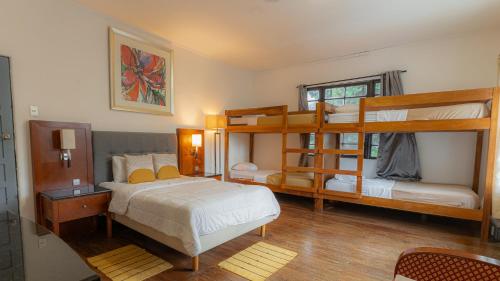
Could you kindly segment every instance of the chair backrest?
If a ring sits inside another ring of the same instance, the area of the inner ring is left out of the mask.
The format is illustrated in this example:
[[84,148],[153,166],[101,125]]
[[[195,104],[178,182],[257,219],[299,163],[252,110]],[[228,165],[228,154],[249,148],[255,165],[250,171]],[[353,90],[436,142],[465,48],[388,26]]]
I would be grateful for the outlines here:
[[400,255],[395,268],[394,276],[401,275],[419,281],[445,281],[449,280],[460,281],[487,281],[500,280],[500,260],[449,249],[431,248],[424,247],[406,250]]

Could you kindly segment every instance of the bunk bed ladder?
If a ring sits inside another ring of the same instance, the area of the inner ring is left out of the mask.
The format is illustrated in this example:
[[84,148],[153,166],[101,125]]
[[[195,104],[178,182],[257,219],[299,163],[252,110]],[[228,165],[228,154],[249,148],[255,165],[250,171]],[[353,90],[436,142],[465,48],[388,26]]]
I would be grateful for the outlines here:
[[[364,156],[365,119],[365,98],[360,99],[359,110],[359,121],[355,126],[343,128],[337,132],[331,132],[336,138],[335,145],[335,149],[325,149],[324,146],[323,133],[318,134],[320,135],[317,143],[319,148],[319,153],[322,158],[317,160],[322,162],[317,164],[321,173],[322,181],[325,174],[338,174],[351,175],[356,177],[356,184],[354,192],[345,192],[329,190],[323,188],[323,182],[319,189],[320,193],[336,196],[343,197],[353,198],[357,199],[362,197],[362,180]],[[358,142],[357,149],[351,150],[341,149],[340,144],[340,134],[345,133],[351,133],[357,133],[358,137]],[[340,155],[356,155],[357,161],[357,165],[356,170],[344,170],[340,169]],[[323,168],[323,154],[331,154],[335,156],[335,169],[327,169]]]

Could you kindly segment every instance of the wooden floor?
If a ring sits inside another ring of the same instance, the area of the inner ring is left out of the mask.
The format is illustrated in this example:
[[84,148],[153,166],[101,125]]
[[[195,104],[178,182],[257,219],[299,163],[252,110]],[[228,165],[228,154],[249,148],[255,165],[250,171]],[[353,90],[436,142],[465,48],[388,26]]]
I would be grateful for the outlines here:
[[[263,241],[298,252],[298,256],[288,265],[273,275],[267,280],[391,280],[394,267],[399,254],[405,249],[422,246],[443,247],[463,250],[500,259],[500,243],[479,243],[479,224],[435,217],[424,217],[420,215],[377,208],[338,203],[326,204],[324,213],[315,213],[311,211],[312,203],[309,199],[279,196],[282,209],[282,213],[278,220],[268,225],[268,235]],[[113,239],[106,239],[103,228],[97,233],[84,236],[64,238],[68,243],[83,256],[88,257],[132,243],[136,244],[163,258],[174,265],[174,269],[160,274],[148,280],[244,280],[236,275],[219,268],[218,263],[258,241],[262,241],[256,230],[200,255],[200,271],[194,273],[190,271],[191,259],[127,228],[115,223],[115,230]]]

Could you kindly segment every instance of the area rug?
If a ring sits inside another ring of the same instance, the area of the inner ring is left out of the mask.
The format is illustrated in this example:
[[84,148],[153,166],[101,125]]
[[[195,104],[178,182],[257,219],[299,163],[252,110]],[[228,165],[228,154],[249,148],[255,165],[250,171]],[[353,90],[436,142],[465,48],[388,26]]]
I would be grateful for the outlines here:
[[259,242],[219,263],[220,267],[252,281],[264,280],[293,260],[297,255],[298,253],[262,242]]
[[127,245],[127,246],[116,249],[87,259],[88,262],[113,281],[141,281],[158,274],[173,267],[171,264],[149,253],[145,250],[135,245]]

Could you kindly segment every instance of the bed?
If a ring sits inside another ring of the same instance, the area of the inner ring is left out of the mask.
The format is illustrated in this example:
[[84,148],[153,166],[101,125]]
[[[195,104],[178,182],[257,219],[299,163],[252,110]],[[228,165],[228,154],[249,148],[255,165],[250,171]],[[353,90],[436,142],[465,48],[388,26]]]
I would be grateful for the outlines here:
[[[307,188],[310,188],[314,187],[314,176],[313,174],[305,173],[287,173],[286,176],[286,185],[291,186]],[[267,183],[269,184],[276,185],[281,185],[282,175],[283,174],[279,173],[278,174],[274,174],[268,177],[267,179]]]
[[259,183],[268,183],[268,177],[274,174],[280,173],[280,171],[276,170],[255,170],[257,171],[249,170],[239,170],[231,169],[229,172],[231,180],[232,179],[239,179],[248,180]]
[[[480,206],[480,200],[478,195],[469,187],[461,185],[415,182],[407,182],[379,179],[362,179],[362,195],[365,196],[414,202],[431,204],[470,209],[478,209]],[[355,178],[349,178],[349,176],[344,176],[339,178],[333,178],[327,181],[325,185],[326,190],[355,193],[356,183]]]
[[[439,120],[462,119],[476,119],[489,117],[490,112],[487,105],[484,103],[464,103],[466,104],[461,104],[446,106],[396,110],[369,111],[365,113],[365,122],[377,122],[400,121],[425,120]],[[339,113],[328,114],[328,123],[357,123],[359,117],[357,105],[348,105],[335,109]]]
[[280,207],[273,194],[266,186],[249,186],[235,183],[221,182],[214,179],[186,177],[138,184],[118,183],[112,182],[111,156],[121,154],[176,153],[176,134],[129,133],[123,132],[93,132],[94,176],[96,184],[111,189],[113,193],[109,208],[114,220],[193,258],[193,269],[198,270],[198,257],[201,253],[275,220],[280,215]]
[[[282,177],[282,173],[277,170],[259,170],[257,166],[253,163],[248,163],[242,162],[234,165],[229,172],[230,179],[243,180],[248,180],[253,182],[266,184],[278,186],[281,185]],[[286,185],[299,187],[310,188],[314,186],[314,173],[287,173]],[[242,164],[244,168],[234,168]],[[247,167],[249,164],[252,168]]]

